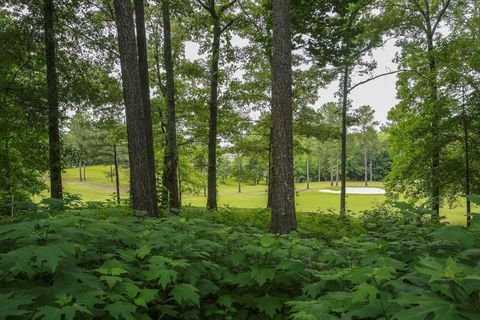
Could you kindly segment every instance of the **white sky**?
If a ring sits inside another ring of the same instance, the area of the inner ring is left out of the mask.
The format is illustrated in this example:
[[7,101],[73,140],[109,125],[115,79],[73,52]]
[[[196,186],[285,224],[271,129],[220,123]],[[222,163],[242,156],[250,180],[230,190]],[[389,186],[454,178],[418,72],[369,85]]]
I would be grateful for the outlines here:
[[[351,92],[350,97],[354,109],[362,105],[370,105],[375,111],[375,118],[382,124],[387,121],[388,111],[397,104],[395,82],[396,84],[396,75],[394,74],[379,78],[356,88]],[[376,49],[373,53],[373,57],[377,62],[377,68],[374,73],[374,75],[396,70],[398,66],[392,61],[398,49],[391,40],[382,48]],[[327,102],[334,101],[335,103],[338,99],[335,95],[339,87],[338,81],[334,81],[326,87],[319,89],[317,105],[319,106]],[[192,42],[187,42],[185,46],[185,57],[190,60],[194,60],[206,57],[198,55],[199,44]],[[246,44],[246,40],[234,36],[231,43],[236,46],[241,47]],[[360,81],[367,79],[369,77],[362,77],[354,76],[350,85],[354,85]]]

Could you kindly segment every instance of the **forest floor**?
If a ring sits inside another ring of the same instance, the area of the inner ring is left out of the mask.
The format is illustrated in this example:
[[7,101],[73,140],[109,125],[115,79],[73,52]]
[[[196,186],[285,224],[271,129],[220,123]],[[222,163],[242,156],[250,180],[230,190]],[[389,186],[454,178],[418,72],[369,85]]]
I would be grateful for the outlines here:
[[[65,192],[81,195],[83,201],[102,201],[114,198],[115,188],[115,182],[112,182],[109,175],[111,167],[103,165],[87,166],[86,171],[87,180],[80,182],[78,168],[67,169],[64,173],[63,178]],[[241,193],[238,193],[238,186],[235,180],[228,180],[224,183],[218,182],[219,206],[227,206],[233,208],[265,208],[267,200],[267,188],[265,184],[254,185],[246,184],[241,185]],[[330,182],[324,181],[320,182],[311,182],[308,191],[305,183],[296,183],[296,207],[298,212],[337,211],[339,203],[340,194],[319,192],[319,189],[340,190],[340,186],[330,186]],[[377,194],[347,194],[347,209],[355,214],[365,210],[369,210],[380,204],[386,199],[385,195]],[[446,206],[441,209],[441,215],[446,217],[447,222],[458,224],[464,224],[465,219],[463,206],[459,204],[451,209]],[[189,195],[183,194],[182,203],[186,205],[205,207],[206,199],[203,195]],[[125,200],[128,196],[128,169],[120,169],[121,198]],[[347,187],[364,187],[364,182],[348,182]],[[368,187],[383,188],[383,182],[371,182]]]

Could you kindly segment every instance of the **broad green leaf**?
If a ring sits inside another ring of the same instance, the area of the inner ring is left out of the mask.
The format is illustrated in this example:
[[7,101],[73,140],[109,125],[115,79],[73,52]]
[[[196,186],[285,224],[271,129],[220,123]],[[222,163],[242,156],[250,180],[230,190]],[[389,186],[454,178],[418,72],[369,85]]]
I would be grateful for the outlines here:
[[393,315],[393,319],[404,320],[423,320],[433,315],[435,320],[452,320],[463,319],[457,312],[455,305],[438,297],[429,295],[404,295],[394,300],[403,307],[411,306],[410,308],[401,310]]
[[105,275],[118,276],[129,272],[126,270],[124,265],[120,262],[116,260],[112,259],[112,260],[105,261],[100,268],[96,269],[96,271],[100,273]]
[[228,295],[221,295],[217,300],[217,304],[221,306],[223,306],[227,308],[231,308],[232,304],[233,306],[233,300],[232,296]]
[[138,296],[134,301],[136,305],[141,306],[147,308],[147,304],[152,301],[157,297],[158,291],[159,290],[153,289],[141,289]]
[[378,293],[378,289],[374,286],[364,282],[356,287],[356,289],[353,295],[352,300],[354,303],[363,302],[366,298],[371,303],[375,301],[376,300],[376,296]]
[[251,276],[260,286],[264,284],[268,281],[270,280],[270,281],[274,279],[276,272],[277,271],[273,268],[257,267],[253,267],[251,270]]
[[135,320],[134,314],[137,308],[134,304],[129,303],[125,301],[117,301],[113,303],[105,307],[105,308],[114,319],[119,320],[123,319],[126,320]]
[[281,299],[277,297],[267,295],[262,297],[257,298],[257,308],[261,311],[263,312],[271,318],[273,318],[277,312],[281,310],[282,308],[282,299]]
[[198,289],[193,286],[190,284],[182,283],[184,284],[179,284],[175,285],[170,293],[170,294],[174,299],[175,301],[181,305],[184,303],[191,304],[199,305],[199,298]]
[[24,308],[24,307],[32,304],[36,296],[33,295],[26,294],[2,293],[0,292],[0,320],[6,319],[7,317],[18,316],[23,316],[28,314],[32,311]]

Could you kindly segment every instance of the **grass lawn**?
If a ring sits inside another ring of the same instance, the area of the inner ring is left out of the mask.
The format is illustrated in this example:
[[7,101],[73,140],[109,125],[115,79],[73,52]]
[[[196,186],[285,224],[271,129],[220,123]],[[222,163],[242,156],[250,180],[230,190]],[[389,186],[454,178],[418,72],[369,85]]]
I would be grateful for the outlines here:
[[[103,165],[87,166],[86,171],[87,181],[79,182],[79,168],[66,169],[63,176],[64,192],[79,194],[86,201],[101,201],[111,198],[115,190],[115,182],[111,182],[109,177],[110,167]],[[218,183],[219,199],[219,206],[228,206],[238,208],[265,208],[267,200],[267,187],[263,184],[254,186],[242,183],[242,192],[238,193],[236,181],[229,180],[225,183]],[[299,212],[310,212],[315,211],[338,210],[340,195],[319,192],[318,189],[332,189],[337,190],[341,188],[335,186],[331,187],[329,182],[311,182],[309,190],[306,190],[306,183],[297,183],[296,207]],[[371,208],[385,200],[385,195],[361,195],[353,194],[347,196],[347,210],[357,213]],[[459,205],[455,208],[442,208],[441,213],[450,223],[465,224],[464,207]],[[189,195],[183,194],[182,203],[186,205],[205,207],[207,199],[201,195]],[[128,170],[121,168],[120,173],[121,199],[128,198]],[[364,187],[364,182],[347,182],[348,187]],[[383,182],[373,182],[368,185],[374,187],[383,187]]]

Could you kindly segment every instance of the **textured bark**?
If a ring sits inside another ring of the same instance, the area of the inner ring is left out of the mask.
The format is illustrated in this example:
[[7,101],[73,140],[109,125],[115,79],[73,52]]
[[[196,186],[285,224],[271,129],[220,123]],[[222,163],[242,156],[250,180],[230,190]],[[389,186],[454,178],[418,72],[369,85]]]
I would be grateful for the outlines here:
[[155,199],[155,203],[157,202],[156,183],[155,162],[153,141],[152,122],[150,96],[149,75],[148,66],[147,43],[145,27],[144,6],[143,0],[135,0],[135,10],[136,38],[138,57],[138,66],[140,82],[143,107],[143,123],[145,135],[146,149],[146,153],[148,161],[147,173],[149,177],[147,182],[151,185],[149,189],[152,194],[150,196]]
[[[471,188],[470,183],[470,157],[469,134],[469,129],[466,110],[465,105],[465,98],[463,98],[462,122],[463,126],[464,154],[465,169],[464,184],[466,199],[466,209],[467,227],[470,227],[471,223],[471,202],[469,197]],[[465,93],[462,94],[465,95]]]
[[44,21],[45,43],[46,52],[47,88],[48,117],[49,153],[50,184],[51,190],[51,197],[57,199],[63,199],[61,168],[61,151],[59,125],[59,117],[60,113],[59,109],[58,92],[58,80],[56,68],[56,48],[54,26],[54,7],[53,0],[44,0]]
[[216,210],[217,208],[216,162],[217,158],[217,123],[218,101],[218,70],[220,46],[220,41],[221,31],[219,18],[213,20],[213,30],[212,53],[210,64],[210,90],[209,111],[210,115],[209,122],[208,145],[208,187],[207,208],[211,210]]
[[310,188],[310,166],[309,155],[307,155],[306,166],[306,189],[309,190]]
[[318,182],[321,182],[321,160],[319,160],[318,163]]
[[241,175],[240,177],[241,169],[241,160],[240,153],[238,153],[237,156],[237,161],[238,177],[238,193],[241,193]]
[[114,165],[115,169],[115,173],[116,191],[116,195],[117,203],[119,206],[120,202],[120,189],[119,174],[118,161],[116,144],[114,144],[113,147]]
[[167,115],[166,132],[165,168],[163,183],[164,189],[168,190],[168,196],[170,209],[176,209],[180,208],[180,202],[178,189],[177,172],[177,165],[178,161],[176,137],[176,115],[175,94],[174,71],[174,67],[172,55],[169,0],[162,0],[163,31],[164,37],[164,44],[163,48],[164,58],[164,63],[166,74]]
[[115,0],[114,4],[120,56],[124,101],[126,110],[127,132],[129,157],[130,167],[131,195],[133,207],[136,210],[146,211],[150,216],[158,216],[156,189],[155,185],[151,183],[153,175],[151,165],[151,159],[148,154],[148,150],[147,135],[145,125],[145,111],[142,94],[134,26],[131,4],[128,0]]
[[366,138],[364,135],[364,180],[365,186],[368,186],[368,151]]
[[272,218],[272,233],[287,233],[296,228],[295,200],[293,166],[293,143],[292,120],[292,62],[291,51],[292,47],[291,30],[291,0],[273,0],[273,30],[272,63],[272,103],[273,165],[274,176],[271,208]]
[[347,119],[348,97],[349,71],[349,67],[348,64],[345,64],[343,73],[342,96],[342,117],[341,140],[341,184],[340,207],[340,213],[343,214],[346,212],[346,162],[347,152],[346,148],[347,130]]

